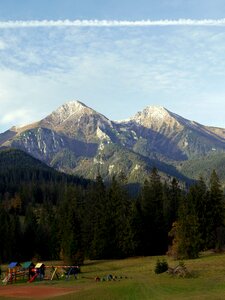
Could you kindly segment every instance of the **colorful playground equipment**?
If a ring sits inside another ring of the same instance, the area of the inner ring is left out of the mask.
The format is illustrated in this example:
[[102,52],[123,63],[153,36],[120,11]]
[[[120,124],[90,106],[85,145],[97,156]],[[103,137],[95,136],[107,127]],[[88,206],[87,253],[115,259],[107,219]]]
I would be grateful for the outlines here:
[[2,281],[2,283],[6,285],[6,284],[10,282],[11,283],[16,282],[17,278],[16,274],[19,272],[20,272],[21,265],[17,262],[11,262],[8,266],[8,270],[5,277]]
[[35,267],[31,269],[31,278],[27,281],[30,283],[34,281],[38,276],[40,280],[43,280],[45,275],[45,265],[42,263],[37,263]]
[[31,283],[36,280],[43,280],[64,279],[69,280],[72,275],[74,275],[74,278],[77,279],[77,274],[80,273],[80,266],[47,266],[43,263],[38,263],[35,265],[30,261],[20,264],[17,262],[13,262],[8,265],[8,269],[2,282],[5,286],[9,283],[14,283],[18,281],[18,280],[22,280]]
[[51,280],[55,279],[53,278],[59,279],[65,277],[66,280],[69,280],[71,275],[74,275],[74,278],[77,279],[77,274],[80,273],[80,267],[76,266],[50,266],[52,267],[47,266],[47,268],[51,268],[51,271],[52,275],[50,279]]

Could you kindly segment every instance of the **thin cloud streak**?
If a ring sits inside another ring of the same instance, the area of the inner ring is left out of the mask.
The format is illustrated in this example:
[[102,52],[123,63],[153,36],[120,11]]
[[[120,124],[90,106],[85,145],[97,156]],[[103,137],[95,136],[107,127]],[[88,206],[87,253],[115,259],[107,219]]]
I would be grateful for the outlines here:
[[13,20],[5,21],[0,21],[0,28],[11,28],[44,27],[136,27],[159,26],[225,26],[225,18],[221,19],[198,19],[200,20],[192,19],[165,20],[149,20],[131,21],[109,20],[49,20],[44,20],[38,21],[40,20],[22,21],[11,21]]

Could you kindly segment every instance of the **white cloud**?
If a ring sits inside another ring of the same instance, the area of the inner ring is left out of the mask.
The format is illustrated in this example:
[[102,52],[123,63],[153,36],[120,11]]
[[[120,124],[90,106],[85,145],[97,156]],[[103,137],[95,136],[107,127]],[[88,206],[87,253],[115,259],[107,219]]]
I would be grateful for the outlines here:
[[[15,29],[19,23],[13,23],[15,28],[5,29],[0,30],[0,41],[6,42],[7,48],[1,50],[0,63],[0,124],[4,124],[4,129],[23,123],[39,120],[67,100],[79,99],[108,117],[117,119],[129,117],[139,110],[152,103],[162,105],[176,112],[185,115],[187,102],[192,110],[196,99],[201,96],[202,89],[213,99],[213,92],[220,89],[221,95],[224,90],[225,62],[225,45],[223,28],[194,27],[146,28],[130,25],[135,23],[130,22],[127,28],[101,28],[93,27],[89,28],[76,25],[65,28],[66,24],[53,21],[56,27],[62,24],[62,28],[52,28],[49,21],[38,21],[35,26],[44,28],[25,29],[33,24],[25,21],[24,28]],[[99,27],[104,26],[105,23],[99,23]],[[206,108],[212,106],[206,102]],[[199,121],[197,114],[194,119]],[[166,20],[163,24],[168,24]]]
[[21,125],[26,124],[31,121],[30,114],[31,112],[29,110],[25,109],[19,109],[8,113],[4,114],[5,115],[1,118],[0,123],[4,125],[9,123],[13,122],[18,125]]
[[0,50],[3,50],[7,48],[7,44],[2,40],[0,40]]
[[197,20],[193,19],[163,20],[142,20],[138,21],[104,20],[55,20],[57,21],[51,20],[44,20],[38,21],[40,20],[22,21],[0,21],[0,28],[14,28],[37,27],[88,27],[92,26],[97,27],[124,27],[135,26],[139,27],[146,26],[225,26],[225,18],[223,19],[205,19]]

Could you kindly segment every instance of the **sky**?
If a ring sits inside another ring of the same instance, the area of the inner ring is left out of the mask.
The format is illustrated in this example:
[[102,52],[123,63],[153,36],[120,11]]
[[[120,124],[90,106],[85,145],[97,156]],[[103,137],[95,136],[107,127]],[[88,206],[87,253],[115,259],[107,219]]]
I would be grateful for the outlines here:
[[65,102],[72,100],[79,100],[112,120],[126,119],[150,105],[160,105],[184,117],[206,125],[225,127],[225,7],[223,0],[163,0],[159,1],[147,0],[130,1],[84,0],[0,0],[0,133],[15,125],[21,125],[40,120]]

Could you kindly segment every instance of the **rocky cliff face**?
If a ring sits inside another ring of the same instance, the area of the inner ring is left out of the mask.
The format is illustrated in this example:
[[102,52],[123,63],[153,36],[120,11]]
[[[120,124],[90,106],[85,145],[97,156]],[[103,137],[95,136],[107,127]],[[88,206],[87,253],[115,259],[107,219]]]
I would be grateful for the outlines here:
[[225,129],[207,127],[179,116],[162,107],[149,106],[126,121],[116,122],[111,121],[101,114],[78,101],[70,101],[59,108],[41,121],[20,128],[14,127],[4,133],[0,134],[0,146],[9,146],[21,149],[52,166],[63,171],[93,178],[99,169],[106,178],[123,171],[133,181],[137,181],[143,178],[153,166],[157,166],[161,172],[170,176],[183,176],[174,168],[183,162],[213,154],[225,153]]

